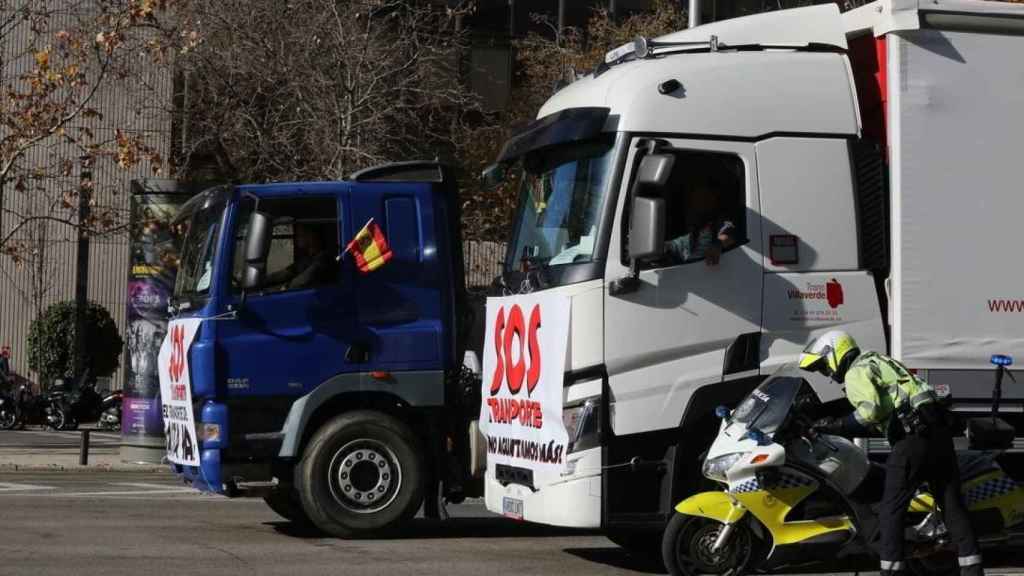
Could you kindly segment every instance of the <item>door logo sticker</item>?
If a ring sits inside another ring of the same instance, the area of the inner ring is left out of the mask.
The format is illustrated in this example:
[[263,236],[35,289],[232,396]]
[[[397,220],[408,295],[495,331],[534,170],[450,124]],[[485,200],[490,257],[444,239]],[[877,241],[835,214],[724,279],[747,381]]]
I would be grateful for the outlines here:
[[830,308],[835,309],[844,302],[844,295],[842,285],[833,277],[826,285],[826,297]]
[[789,316],[789,321],[802,322],[842,322],[843,318],[840,309],[845,303],[845,295],[843,286],[836,278],[832,278],[826,282],[814,281],[807,281],[802,289],[797,286],[787,289],[788,300],[792,306]]

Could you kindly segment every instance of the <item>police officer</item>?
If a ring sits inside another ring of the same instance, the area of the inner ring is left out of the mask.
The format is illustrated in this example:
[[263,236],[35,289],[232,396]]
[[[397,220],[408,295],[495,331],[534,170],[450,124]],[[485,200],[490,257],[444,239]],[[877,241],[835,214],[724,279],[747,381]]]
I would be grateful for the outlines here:
[[885,434],[891,445],[883,496],[879,512],[881,574],[885,576],[904,573],[904,516],[915,491],[923,482],[927,482],[937,502],[941,502],[945,521],[957,546],[960,574],[973,576],[983,574],[982,559],[961,493],[960,479],[948,414],[938,403],[933,389],[895,360],[875,352],[861,353],[854,339],[843,331],[830,331],[807,345],[800,359],[800,368],[820,373],[845,386],[845,395],[855,410],[844,418],[830,418],[817,422],[814,427],[824,432],[847,436],[865,437]]

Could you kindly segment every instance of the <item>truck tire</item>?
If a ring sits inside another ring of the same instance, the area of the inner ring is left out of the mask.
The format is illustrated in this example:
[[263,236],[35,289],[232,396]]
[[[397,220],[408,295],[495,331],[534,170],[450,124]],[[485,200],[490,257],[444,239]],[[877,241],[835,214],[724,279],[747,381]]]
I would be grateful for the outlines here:
[[357,411],[335,417],[315,432],[304,452],[298,467],[296,481],[303,509],[316,527],[331,535],[344,538],[377,535],[392,529],[411,518],[422,504],[424,471],[415,437],[404,423],[384,413],[369,411]]
[[267,505],[276,513],[283,518],[291,522],[301,528],[308,528],[313,526],[313,525],[303,508],[298,492],[293,488],[287,487],[283,487],[267,495],[263,498]]

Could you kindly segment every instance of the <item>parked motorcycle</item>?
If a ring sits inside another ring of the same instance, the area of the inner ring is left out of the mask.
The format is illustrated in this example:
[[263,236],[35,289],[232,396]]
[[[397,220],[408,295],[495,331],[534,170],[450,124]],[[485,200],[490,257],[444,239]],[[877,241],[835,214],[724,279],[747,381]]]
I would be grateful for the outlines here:
[[19,398],[13,401],[22,403],[17,413],[16,421],[12,428],[29,425],[38,425],[56,430],[64,429],[68,418],[67,408],[60,394],[53,396],[49,394],[32,395],[30,391],[19,392]]
[[99,419],[98,424],[101,429],[115,431],[120,430],[122,413],[123,393],[121,390],[116,390],[104,396],[101,403],[101,408],[102,412]]
[[[705,459],[702,470],[705,477],[725,485],[726,490],[699,493],[679,503],[663,537],[662,558],[672,575],[714,574],[733,575],[835,559],[847,553],[873,551],[868,539],[877,525],[877,506],[884,487],[884,467],[871,461],[862,449],[843,437],[815,433],[810,426],[823,406],[801,372],[792,367],[782,369],[759,386],[732,412],[721,406],[716,412],[723,419],[720,430]],[[997,366],[992,415],[967,421],[970,449],[958,453],[963,492],[980,543],[985,547],[1024,538],[1024,484],[1018,484],[996,463],[996,458],[1012,445],[1015,429],[996,415],[1001,394],[1001,379],[1009,357],[992,357]],[[916,574],[957,573],[952,541],[930,493],[920,489],[908,509],[906,531],[907,566]]]
[[5,392],[0,391],[0,429],[7,430],[12,429],[17,423],[17,417],[14,398]]

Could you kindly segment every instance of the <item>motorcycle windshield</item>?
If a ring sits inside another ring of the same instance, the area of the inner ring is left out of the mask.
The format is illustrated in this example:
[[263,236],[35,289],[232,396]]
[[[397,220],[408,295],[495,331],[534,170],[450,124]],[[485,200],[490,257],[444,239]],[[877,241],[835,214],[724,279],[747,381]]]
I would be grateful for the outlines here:
[[774,433],[784,421],[803,383],[803,378],[791,376],[773,376],[765,381],[749,395],[732,413],[732,421],[743,424],[749,429],[757,429],[767,434]]

